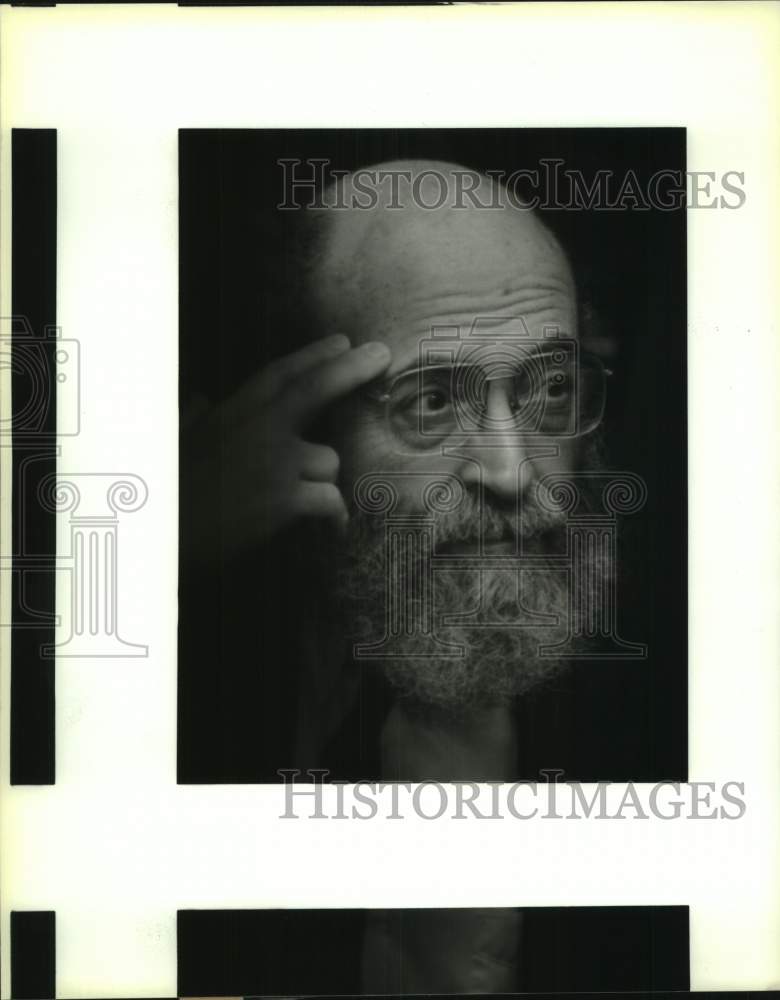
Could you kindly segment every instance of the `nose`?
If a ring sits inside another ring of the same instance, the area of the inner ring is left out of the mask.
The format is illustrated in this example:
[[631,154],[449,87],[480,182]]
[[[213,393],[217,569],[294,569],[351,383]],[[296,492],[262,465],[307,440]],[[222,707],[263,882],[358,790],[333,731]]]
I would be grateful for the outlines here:
[[518,432],[514,425],[513,379],[501,378],[487,383],[483,423],[473,434],[460,454],[465,459],[458,473],[465,485],[476,486],[480,485],[498,501],[505,505],[513,505],[530,490],[539,477],[535,460],[552,454],[549,445],[534,443]]

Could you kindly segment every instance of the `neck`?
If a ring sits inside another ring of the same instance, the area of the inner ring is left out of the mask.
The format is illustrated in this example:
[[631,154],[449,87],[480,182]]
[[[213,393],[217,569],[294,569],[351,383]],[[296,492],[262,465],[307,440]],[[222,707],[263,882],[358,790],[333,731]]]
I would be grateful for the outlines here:
[[384,780],[422,781],[427,780],[447,781],[510,780],[516,776],[517,736],[511,706],[498,706],[476,709],[458,717],[436,710],[424,710],[399,701],[392,708],[383,727],[381,738],[382,772]]

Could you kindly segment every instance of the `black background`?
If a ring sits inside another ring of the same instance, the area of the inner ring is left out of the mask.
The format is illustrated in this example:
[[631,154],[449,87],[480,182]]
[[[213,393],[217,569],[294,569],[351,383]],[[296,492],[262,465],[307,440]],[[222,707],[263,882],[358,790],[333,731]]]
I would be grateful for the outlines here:
[[[13,410],[12,429],[12,541],[5,547],[12,553],[11,598],[13,610],[11,688],[10,779],[12,784],[53,784],[55,780],[55,660],[42,651],[54,642],[55,620],[56,516],[35,499],[41,486],[56,473],[59,449],[56,440],[57,388],[55,356],[58,345],[53,335],[57,317],[57,132],[53,129],[12,129],[12,296],[13,326],[11,388]],[[37,378],[31,378],[31,368],[24,355],[36,357],[43,367]]]
[[[360,994],[360,944],[365,910],[179,910],[177,924],[178,996],[203,995]],[[637,990],[687,990],[689,986],[689,932],[687,907],[597,907],[535,908],[523,910],[523,928],[519,945],[520,991],[548,993],[606,991],[621,995]],[[386,993],[404,995],[403,956],[399,954],[398,967],[388,970]],[[415,909],[386,911],[409,935],[415,935]],[[427,911],[434,920],[438,911]]]
[[[686,268],[685,208],[672,211],[547,210],[542,214],[569,253],[582,294],[593,306],[598,327],[614,339],[618,349],[605,424],[611,467],[641,474],[648,486],[648,501],[642,512],[622,521],[619,620],[622,638],[648,644],[648,660],[576,664],[568,679],[526,697],[521,706],[522,777],[537,778],[541,768],[561,768],[569,781],[687,779]],[[538,169],[541,159],[563,159],[562,169],[582,171],[587,181],[606,168],[620,178],[633,169],[642,185],[658,170],[685,170],[685,129],[626,129],[386,130],[185,130],[180,133],[180,403],[185,408],[197,393],[215,402],[231,393],[250,373],[285,349],[268,302],[290,217],[275,208],[284,195],[279,158],[329,158],[334,169],[350,169],[396,158],[439,158],[483,170]],[[273,556],[250,552],[239,562],[203,575],[189,564],[186,469],[182,468],[180,581],[178,765],[180,782],[277,781],[276,770],[289,765],[285,747],[294,726],[295,672],[288,647],[269,637],[268,621],[290,636],[301,625],[285,602],[285,585],[296,586],[302,567],[287,559],[290,580],[263,575]],[[332,777],[364,778],[372,775],[355,773]]]

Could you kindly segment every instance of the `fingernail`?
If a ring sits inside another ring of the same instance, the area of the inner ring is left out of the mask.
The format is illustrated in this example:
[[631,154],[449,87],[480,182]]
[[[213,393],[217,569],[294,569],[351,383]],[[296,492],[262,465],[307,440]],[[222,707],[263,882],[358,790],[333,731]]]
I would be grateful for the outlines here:
[[384,358],[390,356],[389,348],[384,343],[378,342],[370,342],[363,345],[361,348],[366,354],[374,358]]
[[326,338],[326,343],[330,349],[345,349],[350,346],[350,342],[347,336],[343,334],[336,334]]

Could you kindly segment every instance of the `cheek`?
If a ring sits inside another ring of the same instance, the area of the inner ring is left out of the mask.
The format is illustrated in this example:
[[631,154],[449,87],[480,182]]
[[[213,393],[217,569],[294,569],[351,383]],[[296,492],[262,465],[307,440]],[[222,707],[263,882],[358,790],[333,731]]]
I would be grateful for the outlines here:
[[376,420],[369,417],[351,424],[337,438],[333,438],[333,445],[340,454],[339,486],[348,503],[355,502],[355,487],[365,475],[387,476],[387,480],[397,498],[396,512],[421,512],[425,510],[422,499],[425,488],[443,472],[453,473],[453,460],[440,456],[411,456],[397,451],[383,420]]
[[541,458],[534,463],[536,474],[540,478],[548,474],[563,474],[577,471],[581,466],[581,445],[575,441],[564,441],[558,444],[559,451],[556,456]]
[[395,471],[399,466],[399,460],[391,448],[384,422],[373,417],[356,414],[349,424],[334,440],[334,445],[340,456],[340,483],[343,491],[351,493],[358,480],[366,474]]

